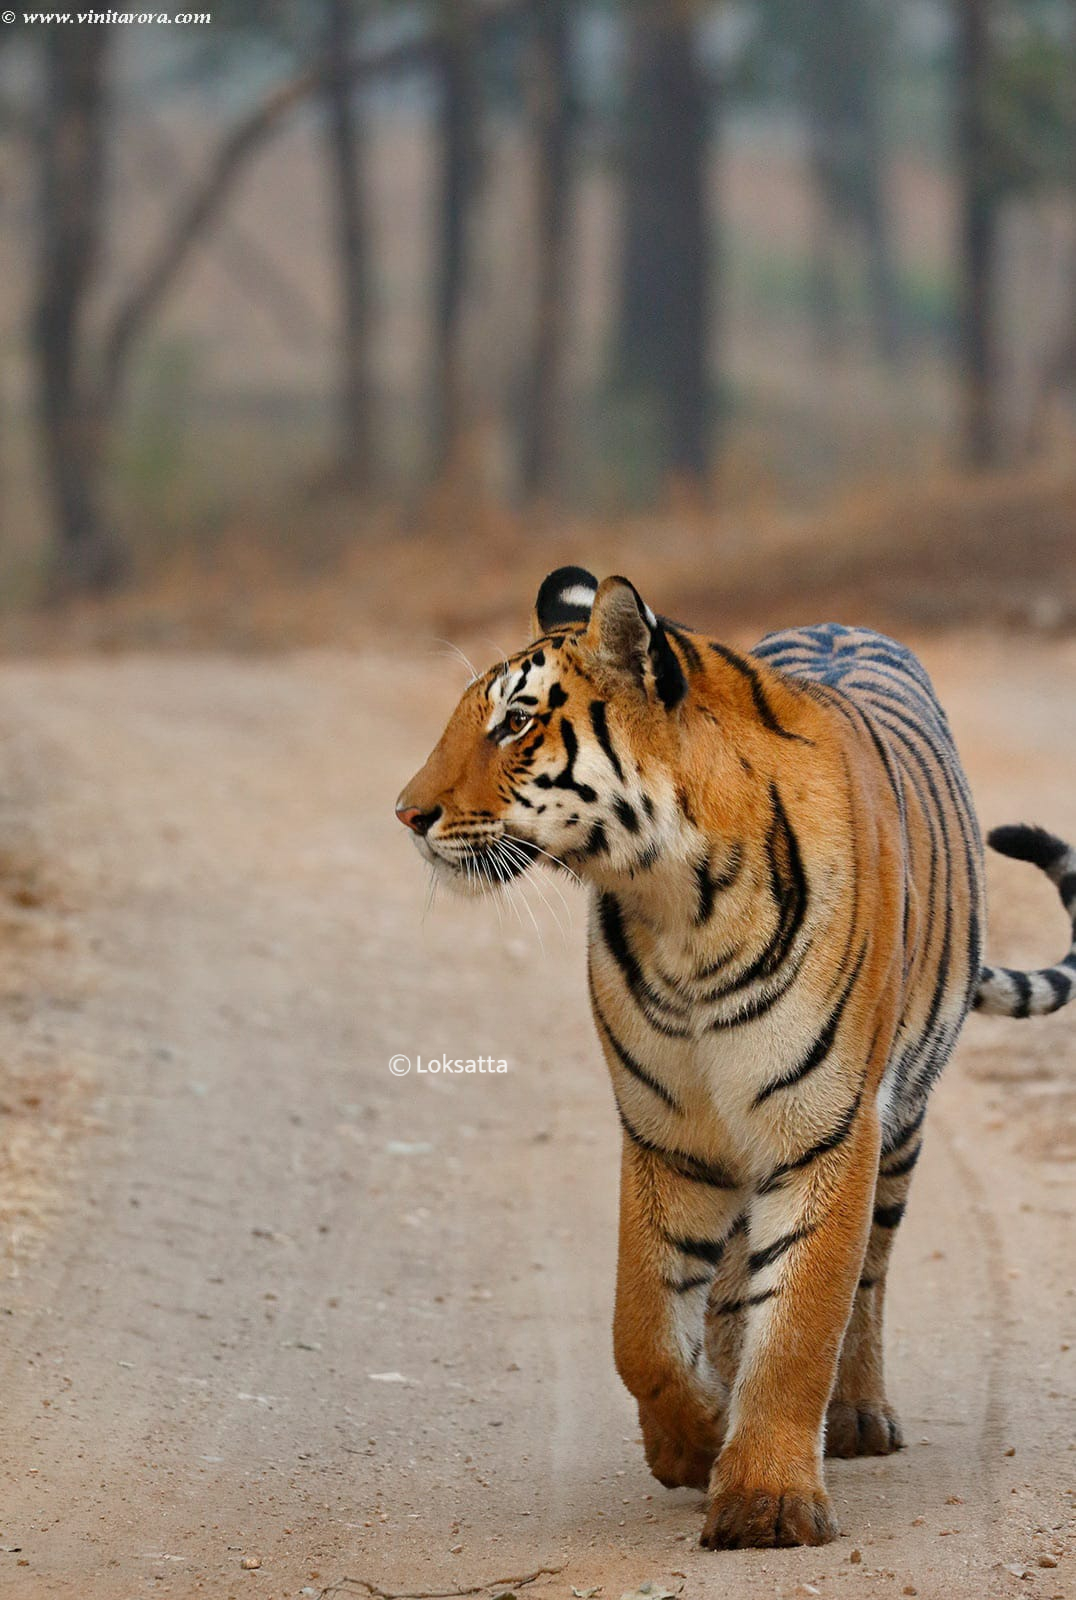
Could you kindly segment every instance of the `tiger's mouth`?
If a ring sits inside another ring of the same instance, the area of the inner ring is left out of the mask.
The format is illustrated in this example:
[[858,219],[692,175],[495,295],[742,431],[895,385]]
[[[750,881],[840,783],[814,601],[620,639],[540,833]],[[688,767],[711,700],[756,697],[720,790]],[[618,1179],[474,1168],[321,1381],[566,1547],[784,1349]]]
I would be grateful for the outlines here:
[[491,892],[506,885],[527,871],[541,853],[539,847],[515,835],[509,837],[501,835],[469,841],[458,838],[446,841],[423,838],[416,840],[421,852],[450,887],[464,894],[479,895]]

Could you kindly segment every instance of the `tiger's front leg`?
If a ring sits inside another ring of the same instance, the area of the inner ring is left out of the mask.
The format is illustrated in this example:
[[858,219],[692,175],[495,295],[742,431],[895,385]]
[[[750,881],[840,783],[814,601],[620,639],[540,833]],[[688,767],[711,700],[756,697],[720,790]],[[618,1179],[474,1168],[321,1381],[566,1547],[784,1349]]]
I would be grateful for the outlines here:
[[712,1549],[825,1543],[839,1535],[822,1477],[823,1424],[867,1240],[879,1147],[877,1116],[857,1099],[832,1130],[799,1158],[779,1166],[760,1184],[749,1205],[747,1281],[738,1300],[711,1306],[711,1317],[745,1316],[741,1358],[729,1408],[725,1445],[712,1471],[702,1543]]
[[708,1358],[705,1336],[705,1309],[710,1286],[742,1210],[742,1199],[734,1189],[720,1187],[698,1167],[696,1177],[671,1168],[663,1157],[625,1136],[621,1184],[620,1236],[613,1346],[619,1374],[637,1400],[647,1462],[654,1476],[667,1487],[705,1488],[722,1441],[728,1390]]

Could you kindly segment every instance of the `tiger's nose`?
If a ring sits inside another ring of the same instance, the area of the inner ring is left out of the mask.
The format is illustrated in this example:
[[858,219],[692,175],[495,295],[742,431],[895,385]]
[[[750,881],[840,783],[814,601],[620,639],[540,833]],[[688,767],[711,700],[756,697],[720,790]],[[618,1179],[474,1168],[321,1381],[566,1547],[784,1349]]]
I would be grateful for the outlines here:
[[438,806],[429,811],[423,812],[418,807],[410,806],[397,806],[396,814],[400,822],[419,835],[425,835],[440,816],[442,812],[442,807]]

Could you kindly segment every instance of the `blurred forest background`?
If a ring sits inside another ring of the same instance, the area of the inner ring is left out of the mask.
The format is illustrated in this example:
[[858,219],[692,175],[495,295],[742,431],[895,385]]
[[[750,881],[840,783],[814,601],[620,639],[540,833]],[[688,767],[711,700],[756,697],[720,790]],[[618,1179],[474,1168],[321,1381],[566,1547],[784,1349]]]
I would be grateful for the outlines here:
[[14,25],[0,29],[0,641],[15,649],[54,639],[247,645],[363,636],[389,623],[443,633],[522,613],[539,575],[561,558],[630,570],[663,609],[715,627],[732,614],[777,623],[822,612],[897,628],[976,618],[1054,631],[1076,625],[1076,12],[1069,0],[232,0],[200,25]]

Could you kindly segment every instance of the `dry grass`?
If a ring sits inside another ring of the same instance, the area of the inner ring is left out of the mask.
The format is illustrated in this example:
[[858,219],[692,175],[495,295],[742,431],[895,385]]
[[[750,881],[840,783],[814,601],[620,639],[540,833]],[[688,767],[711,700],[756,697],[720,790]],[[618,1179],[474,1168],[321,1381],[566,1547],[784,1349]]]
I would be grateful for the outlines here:
[[462,488],[443,489],[410,518],[363,508],[343,495],[283,507],[271,526],[234,525],[211,551],[181,551],[117,597],[7,617],[0,631],[0,646],[11,652],[133,648],[267,650],[333,644],[353,648],[408,638],[423,649],[444,638],[489,654],[519,639],[534,591],[545,572],[566,561],[629,575],[659,609],[703,628],[734,635],[821,618],[868,623],[896,633],[970,624],[1063,632],[1076,626],[1076,478],[1053,470],[985,479],[940,477],[903,494],[879,491],[846,496],[824,514],[792,516],[748,504],[726,514],[674,497],[662,512],[614,521],[510,513]]

